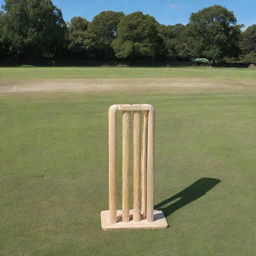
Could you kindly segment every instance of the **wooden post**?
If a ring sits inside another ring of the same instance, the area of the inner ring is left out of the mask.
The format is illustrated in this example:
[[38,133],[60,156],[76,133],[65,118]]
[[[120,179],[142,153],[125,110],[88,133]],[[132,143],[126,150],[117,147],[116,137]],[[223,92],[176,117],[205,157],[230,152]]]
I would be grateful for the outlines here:
[[153,179],[154,165],[154,111],[153,107],[152,107],[149,112],[148,117],[148,141],[147,160],[147,198],[146,215],[147,221],[152,222],[153,222],[153,187],[154,183]]
[[123,117],[122,124],[123,122],[122,137],[122,206],[123,214],[122,218],[124,222],[129,222],[129,180],[130,160],[130,135],[131,117],[130,119],[131,113],[129,112],[123,112]]
[[133,210],[134,208],[133,219],[135,221],[140,221],[141,217],[140,212],[140,181],[141,155],[141,113],[139,112],[134,112],[133,127],[133,153],[134,173],[134,191]]
[[143,127],[142,134],[142,145],[141,164],[141,206],[142,218],[146,218],[146,183],[147,183],[146,179],[147,161],[147,145],[148,127],[148,111],[144,111]]
[[114,105],[109,108],[109,213],[110,223],[116,223],[116,217],[117,213],[116,206],[116,113],[117,109],[115,105]]

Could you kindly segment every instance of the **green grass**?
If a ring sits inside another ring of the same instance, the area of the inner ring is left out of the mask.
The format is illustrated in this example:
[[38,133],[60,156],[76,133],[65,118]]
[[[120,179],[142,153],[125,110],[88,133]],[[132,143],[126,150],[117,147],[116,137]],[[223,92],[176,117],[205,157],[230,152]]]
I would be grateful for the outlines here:
[[[63,256],[72,255],[137,256],[228,256],[255,256],[255,194],[256,138],[255,134],[256,100],[256,92],[218,93],[145,93],[136,94],[102,94],[98,93],[82,94],[0,94],[0,101],[0,231],[0,255]],[[154,104],[157,112],[156,134],[155,203],[165,211],[170,226],[167,230],[149,231],[127,231],[101,232],[99,212],[107,207],[107,108],[114,103],[141,103],[143,102]],[[62,69],[17,69],[12,72],[19,73],[19,77],[37,76],[44,77],[48,71],[53,76],[66,76]],[[116,70],[110,69],[94,69],[109,72],[109,76],[118,76],[118,72],[134,72],[133,76],[145,75],[143,71],[121,68]],[[219,72],[233,72],[237,75],[245,74],[254,75],[251,71],[230,69]],[[165,74],[181,72],[181,69],[153,69]],[[167,200],[181,191],[182,199]],[[84,68],[85,73],[79,76],[90,76],[89,69]],[[74,77],[78,76],[74,69],[68,69],[73,72]]]
[[16,68],[0,68],[0,79],[41,79],[48,78],[46,79],[65,78],[148,78],[166,78],[171,77],[178,78],[198,78],[196,77],[204,78],[247,79],[256,79],[256,74],[255,70],[238,68],[221,68],[199,67],[175,68],[141,68],[119,67],[121,68],[113,67],[54,67],[50,68],[22,67]]

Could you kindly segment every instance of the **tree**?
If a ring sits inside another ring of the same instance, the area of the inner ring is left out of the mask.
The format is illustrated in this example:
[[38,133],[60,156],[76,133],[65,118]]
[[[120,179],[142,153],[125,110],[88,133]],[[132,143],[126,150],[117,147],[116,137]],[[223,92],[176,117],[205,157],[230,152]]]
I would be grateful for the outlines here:
[[185,26],[181,24],[175,24],[177,25],[172,25],[164,26],[166,25],[161,25],[161,31],[160,33],[163,39],[165,56],[169,59],[173,59],[177,60],[188,59],[189,57],[187,47],[188,47],[187,42],[187,33],[186,26]]
[[254,63],[256,64],[256,25],[251,25],[253,26],[249,26],[242,34],[241,47],[243,54],[243,59],[245,62]]
[[204,57],[209,59],[211,63],[215,63],[221,61],[225,57],[234,57],[238,56],[240,52],[238,43],[239,41],[241,30],[241,25],[236,25],[237,21],[236,18],[232,12],[221,6],[216,5],[211,7],[203,9],[196,13],[192,13],[190,17],[190,21],[188,25],[188,37],[190,37],[189,41],[191,42],[191,52],[194,57]]
[[115,52],[116,57],[122,59],[137,59],[141,58],[146,59],[150,58],[152,59],[157,57],[161,43],[161,39],[159,36],[159,30],[158,32],[159,25],[155,19],[151,16],[145,15],[141,12],[135,12],[124,17],[120,22],[117,29],[117,38],[113,41],[112,45]]
[[116,37],[117,27],[120,21],[124,16],[123,12],[104,11],[99,14],[93,18],[92,22],[88,25],[87,35],[85,43],[86,45],[86,49],[91,52],[94,57],[102,59],[110,59],[114,57],[114,53],[111,46],[112,42]]
[[79,54],[85,55],[86,53],[86,46],[85,41],[87,37],[87,30],[89,23],[87,20],[81,17],[75,17],[73,18],[72,18],[70,23],[68,27],[69,35],[69,39],[68,50],[69,50],[74,53]]
[[6,18],[4,13],[0,11],[0,56],[6,56],[7,54],[8,49],[7,46],[5,38],[6,28],[5,23],[6,25]]
[[52,4],[51,0],[5,0],[4,9],[6,17],[6,33],[5,37],[10,46],[9,51],[13,54],[19,57],[25,57],[29,58],[38,57],[52,57],[58,53],[61,49],[65,40],[66,25],[62,17],[62,14],[60,10]]

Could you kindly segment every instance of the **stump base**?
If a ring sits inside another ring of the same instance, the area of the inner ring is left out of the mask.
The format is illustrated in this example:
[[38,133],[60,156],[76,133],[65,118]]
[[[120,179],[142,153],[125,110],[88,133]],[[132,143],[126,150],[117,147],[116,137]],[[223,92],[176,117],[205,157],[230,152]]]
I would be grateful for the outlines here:
[[146,219],[136,222],[132,220],[133,212],[133,210],[130,210],[130,221],[128,222],[123,222],[122,219],[122,211],[120,210],[117,211],[117,222],[113,224],[112,225],[109,221],[109,211],[107,210],[101,212],[101,226],[103,230],[125,229],[163,229],[168,227],[168,224],[166,219],[162,211],[156,210],[154,210],[154,221],[149,223]]

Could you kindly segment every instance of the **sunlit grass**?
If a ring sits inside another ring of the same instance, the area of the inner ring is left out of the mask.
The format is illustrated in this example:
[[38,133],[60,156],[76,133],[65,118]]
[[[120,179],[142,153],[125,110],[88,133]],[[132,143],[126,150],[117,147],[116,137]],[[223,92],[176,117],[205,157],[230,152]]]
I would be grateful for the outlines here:
[[76,79],[77,78],[143,78],[147,77],[152,78],[167,78],[171,77],[190,78],[188,77],[195,78],[197,77],[202,78],[214,78],[237,79],[256,79],[256,71],[251,69],[241,68],[222,68],[200,67],[188,67],[176,68],[172,67],[168,68],[159,67],[155,68],[142,68],[120,67],[44,67],[46,68],[38,67],[20,67],[16,68],[0,68],[0,79],[43,79],[72,78]]
[[[161,256],[194,255],[198,256],[235,255],[255,256],[255,194],[256,138],[255,133],[256,93],[178,93],[144,93],[139,94],[123,93],[57,94],[0,94],[0,255],[6,256],[17,255],[61,255],[94,255],[115,256],[126,255]],[[175,201],[165,203],[162,207],[167,214],[169,229],[158,231],[131,231],[103,232],[100,227],[100,211],[107,208],[107,110],[110,104],[117,103],[152,103],[156,109],[156,157],[155,180],[155,205],[189,187],[192,199],[180,204],[174,206]],[[75,77],[80,74],[73,69],[28,69],[19,73],[18,69],[5,69],[23,77],[66,77],[65,70]],[[140,69],[99,69],[94,72],[109,72],[109,75],[118,76],[118,70],[124,74],[144,75]],[[203,178],[220,181],[210,189],[191,185]],[[192,76],[194,72],[211,72],[218,75],[218,69],[187,69]],[[162,74],[182,72],[177,69],[151,69]],[[240,76],[249,71],[229,69],[221,72],[232,72]],[[9,77],[5,72],[1,68],[1,76]],[[89,69],[85,68],[86,77],[90,75]]]

